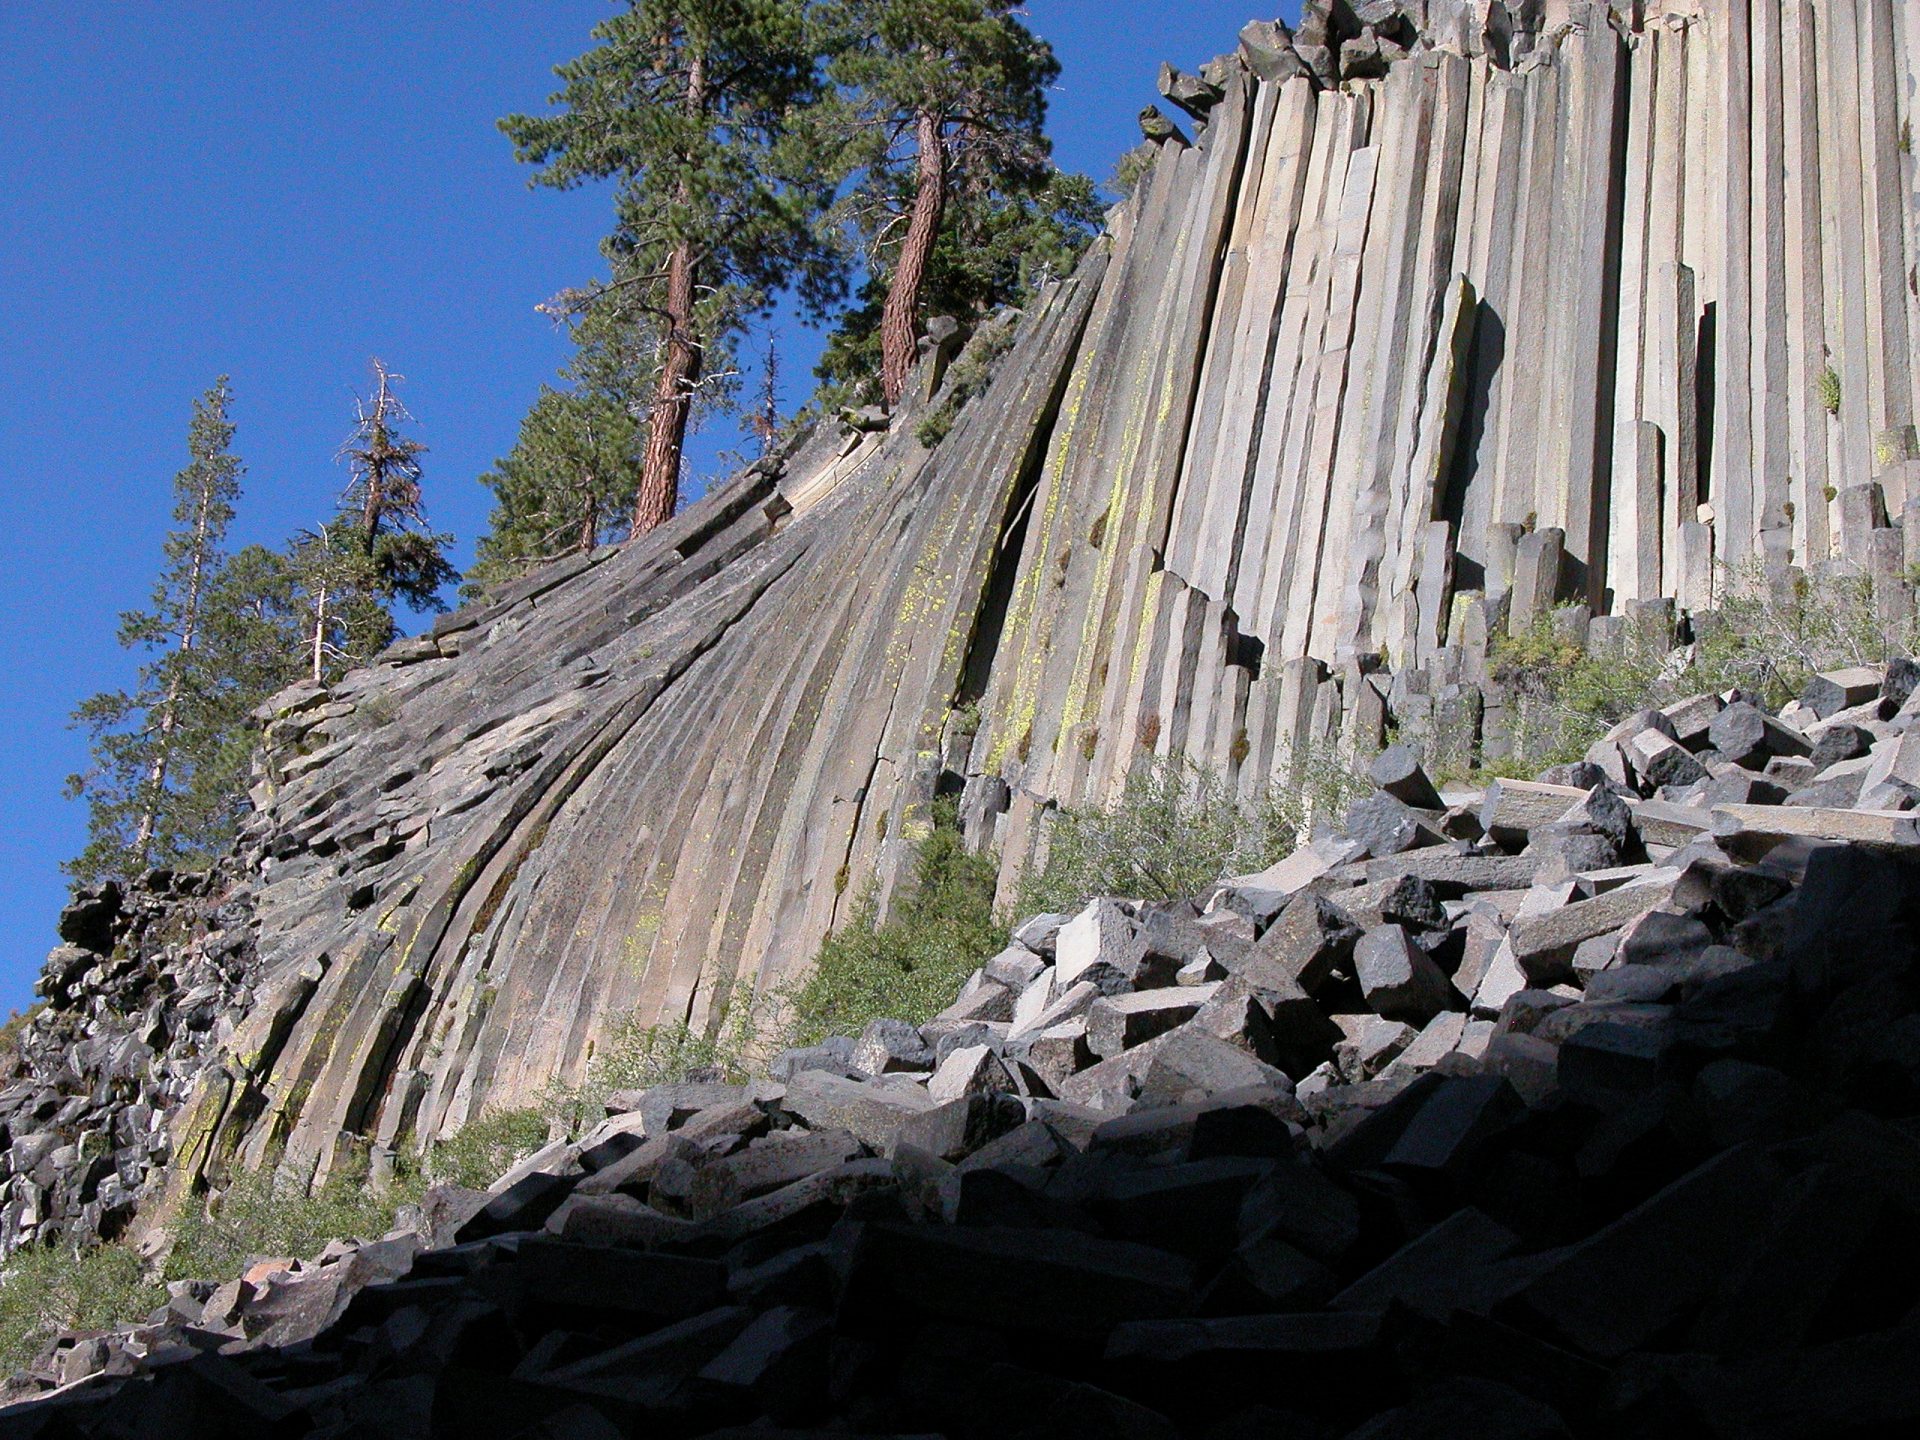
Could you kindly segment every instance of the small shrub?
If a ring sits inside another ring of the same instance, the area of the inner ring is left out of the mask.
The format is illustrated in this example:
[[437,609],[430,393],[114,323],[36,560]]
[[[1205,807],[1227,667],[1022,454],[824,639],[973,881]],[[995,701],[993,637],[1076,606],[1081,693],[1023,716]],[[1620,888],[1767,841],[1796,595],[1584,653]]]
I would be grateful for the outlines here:
[[1723,569],[1718,613],[1702,626],[1689,679],[1692,690],[1738,687],[1776,706],[1798,694],[1813,674],[1836,667],[1877,663],[1914,652],[1917,638],[1911,616],[1903,623],[1889,627],[1878,612],[1870,579],[1864,575],[1839,569],[1769,575],[1759,560]]
[[139,1256],[119,1245],[105,1245],[79,1251],[58,1243],[24,1248],[10,1256],[0,1277],[0,1373],[15,1374],[32,1362],[49,1341],[62,1330],[96,1330],[141,1320],[168,1300],[164,1289],[146,1279]]
[[988,388],[999,360],[1012,349],[1016,338],[1016,315],[997,316],[978,332],[953,362],[946,376],[941,403],[924,418],[916,431],[916,437],[924,448],[932,449],[950,434],[966,404]]
[[0,1027],[0,1076],[10,1074],[19,1059],[20,1047],[25,1031],[32,1021],[45,1007],[45,1001],[36,1001],[23,1010],[14,1010]]
[[684,1020],[646,1023],[633,1011],[614,1019],[592,1052],[584,1079],[577,1085],[554,1084],[544,1095],[538,1113],[576,1135],[603,1119],[607,1096],[617,1090],[642,1089],[711,1077],[736,1082],[747,1080],[761,1058],[762,1016],[751,1003],[728,1010],[726,1020],[715,1034],[697,1030]]
[[1830,364],[1823,367],[1816,379],[1816,395],[1823,409],[1831,416],[1837,416],[1840,412],[1842,400],[1842,389],[1840,376]]
[[367,721],[369,729],[381,728],[397,719],[399,712],[399,701],[393,694],[383,690],[366,693],[356,703],[356,714]]
[[1132,196],[1152,170],[1160,152],[1159,145],[1148,142],[1125,152],[1117,163],[1108,188],[1116,192],[1123,198]]
[[1624,653],[1595,656],[1556,633],[1546,619],[1526,634],[1500,640],[1493,649],[1493,676],[1510,691],[1514,746],[1512,756],[1488,773],[1532,774],[1547,766],[1577,760],[1607,728],[1633,711],[1704,691],[1737,688],[1776,707],[1800,693],[1810,675],[1835,667],[1876,663],[1913,652],[1919,640],[1912,617],[1890,628],[1880,616],[1869,578],[1841,569],[1770,574],[1759,559],[1721,569],[1719,609],[1696,617],[1695,644],[1672,652],[1630,632]]
[[835,1034],[857,1035],[873,1018],[898,1018],[919,1024],[945,1008],[974,969],[1003,945],[1004,933],[993,906],[997,868],[991,859],[966,853],[949,803],[937,809],[934,831],[921,844],[916,863],[917,889],[881,924],[870,892],[858,898],[850,923],[825,941],[806,979],[783,995],[789,1012],[786,1039],[808,1045]]
[[1308,838],[1314,825],[1321,820],[1339,820],[1354,802],[1372,793],[1373,787],[1367,774],[1373,755],[1345,759],[1333,744],[1313,744],[1291,757],[1286,767],[1287,782],[1282,786],[1270,788],[1260,797],[1256,807],[1264,832],[1272,838],[1268,853],[1261,861],[1262,866],[1284,856]]
[[950,397],[922,420],[916,431],[916,438],[925,449],[933,449],[943,442],[951,433],[954,426],[957,422],[960,406]]
[[391,1229],[399,1206],[417,1200],[425,1184],[418,1175],[402,1174],[384,1194],[370,1188],[365,1165],[344,1167],[312,1194],[303,1183],[270,1167],[238,1174],[208,1206],[183,1216],[176,1226],[164,1270],[165,1279],[225,1279],[238,1275],[250,1261],[267,1257],[309,1258],[333,1239],[374,1240]]
[[1023,878],[1020,912],[1071,912],[1098,894],[1158,901],[1190,895],[1226,875],[1264,867],[1290,852],[1313,816],[1349,802],[1365,783],[1334,760],[1319,761],[1295,766],[1299,787],[1288,792],[1264,794],[1250,804],[1239,800],[1224,777],[1183,757],[1157,759],[1136,772],[1110,806],[1062,809],[1051,822],[1044,865]]
[[1543,616],[1529,632],[1500,639],[1492,650],[1492,675],[1512,696],[1513,763],[1529,773],[1548,766],[1576,761],[1615,723],[1637,709],[1658,702],[1656,691],[1669,651],[1649,645],[1632,633],[1622,654],[1591,656],[1581,645],[1556,631],[1550,619]]
[[434,1144],[426,1161],[427,1176],[433,1181],[483,1190],[502,1174],[546,1143],[550,1133],[550,1117],[540,1108],[488,1110],[447,1139]]

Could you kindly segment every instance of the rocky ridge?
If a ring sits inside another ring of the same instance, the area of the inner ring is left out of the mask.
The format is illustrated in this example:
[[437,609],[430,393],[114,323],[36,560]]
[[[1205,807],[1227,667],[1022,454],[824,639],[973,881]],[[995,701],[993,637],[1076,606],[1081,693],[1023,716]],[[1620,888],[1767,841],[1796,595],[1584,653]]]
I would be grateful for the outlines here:
[[58,1341],[23,1385],[50,1393],[0,1414],[0,1433],[554,1436],[810,1434],[1321,1436],[1815,1435],[1900,1433],[1920,1419],[1910,1360],[1920,1318],[1920,1272],[1902,1239],[1920,1216],[1920,813],[1920,667],[1903,663],[1824,674],[1777,716],[1735,693],[1697,696],[1626,720],[1574,767],[1472,793],[1440,793],[1403,748],[1379,757],[1375,792],[1278,865],[1174,904],[1099,898],[1075,915],[1028,919],[940,1016],[786,1053],[753,1085],[698,1080],[612,1097],[598,1129],[530,1155],[485,1193],[435,1192],[416,1232],[298,1262],[269,1258],[225,1285],[183,1285],[147,1326]]

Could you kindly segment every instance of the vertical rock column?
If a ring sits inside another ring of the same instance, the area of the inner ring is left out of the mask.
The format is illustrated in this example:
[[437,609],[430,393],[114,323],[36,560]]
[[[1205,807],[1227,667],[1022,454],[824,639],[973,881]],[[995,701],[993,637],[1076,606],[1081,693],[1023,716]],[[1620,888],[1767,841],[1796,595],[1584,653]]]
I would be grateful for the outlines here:
[[[1292,390],[1282,424],[1271,400],[1255,471],[1272,477],[1271,513],[1258,563],[1243,560],[1234,600],[1248,627],[1274,654],[1292,656],[1304,635],[1304,616],[1294,628],[1296,602],[1309,593],[1319,558],[1319,522],[1324,513],[1325,477],[1312,469],[1316,456],[1331,455],[1331,429],[1337,424],[1352,330],[1352,306],[1371,203],[1377,153],[1369,144],[1373,109],[1370,91],[1322,95],[1320,133],[1328,138],[1316,182],[1314,233],[1297,244],[1284,307],[1276,375],[1284,368],[1292,373]],[[1251,548],[1256,531],[1250,522],[1248,542]]]
[[[1613,407],[1616,424],[1614,467],[1616,477],[1639,476],[1646,467],[1635,422],[1650,417],[1647,310],[1654,289],[1651,270],[1656,267],[1650,211],[1659,91],[1655,33],[1636,37],[1624,58],[1628,79],[1618,291],[1618,320]],[[1637,503],[1615,503],[1610,509],[1607,568],[1617,604],[1658,594],[1658,448],[1654,450],[1655,524],[1649,532]],[[1638,561],[1650,545],[1657,562],[1650,589]],[[1622,443],[1635,448],[1622,454]]]
[[1284,571],[1299,492],[1295,464],[1312,417],[1312,386],[1325,318],[1324,298],[1349,154],[1365,139],[1360,107],[1352,98],[1333,91],[1310,95],[1313,141],[1305,167],[1296,229],[1282,286],[1266,372],[1264,413],[1249,460],[1250,481],[1245,521],[1228,598],[1248,632],[1271,643],[1272,587]]
[[1753,551],[1756,531],[1751,378],[1752,327],[1751,322],[1752,85],[1751,32],[1748,0],[1724,0],[1719,39],[1722,55],[1719,96],[1720,161],[1727,167],[1719,183],[1722,269],[1719,291],[1715,379],[1715,422],[1712,449],[1712,501],[1722,560],[1737,564]]
[[1437,84],[1433,70],[1406,62],[1393,68],[1384,83],[1376,223],[1370,227],[1358,299],[1351,399],[1342,417],[1325,521],[1327,563],[1312,596],[1311,652],[1333,661],[1345,660],[1364,647],[1363,627],[1375,601],[1403,395],[1402,380],[1414,346],[1417,313],[1426,298],[1414,289],[1420,261],[1420,226],[1427,183]]
[[[1914,409],[1909,317],[1913,297],[1908,267],[1902,143],[1911,149],[1912,135],[1903,129],[1899,99],[1901,76],[1896,44],[1896,0],[1867,0],[1861,9],[1858,81],[1862,96],[1860,165],[1864,194],[1869,336],[1868,367],[1874,474],[1893,471],[1912,449]],[[1897,513],[1912,496],[1890,493],[1889,502]],[[1904,484],[1897,471],[1888,478],[1896,487]],[[1897,8],[1912,8],[1903,0]]]
[[1795,468],[1791,439],[1791,397],[1789,391],[1789,285],[1787,239],[1786,115],[1789,97],[1780,2],[1765,0],[1751,8],[1752,131],[1749,238],[1751,325],[1750,381],[1752,394],[1751,430],[1755,536],[1760,552],[1772,568],[1788,563],[1798,505],[1789,510],[1789,484]]
[[1479,175],[1463,269],[1481,290],[1469,367],[1469,408],[1463,419],[1462,452],[1450,483],[1458,490],[1449,503],[1457,512],[1457,551],[1477,573],[1475,588],[1486,589],[1489,558],[1485,537],[1501,506],[1502,473],[1499,463],[1499,421],[1511,371],[1508,360],[1513,342],[1512,256],[1516,247],[1515,222],[1523,169],[1524,81],[1481,58],[1474,67],[1486,90],[1474,167]]
[[1873,465],[1869,384],[1869,318],[1867,249],[1864,240],[1865,207],[1861,166],[1860,48],[1855,0],[1829,0],[1815,11],[1815,31],[1822,54],[1820,127],[1823,212],[1835,240],[1828,248],[1835,265],[1827,284],[1826,362],[1838,384],[1832,390],[1822,387],[1837,403],[1838,452],[1831,463],[1832,484],[1838,492],[1872,478]]
[[1506,290],[1512,300],[1506,322],[1505,379],[1495,461],[1493,523],[1552,523],[1544,504],[1539,457],[1549,356],[1544,342],[1551,304],[1547,291],[1553,266],[1556,178],[1560,171],[1561,70],[1550,65],[1531,71],[1524,85],[1524,118],[1518,207],[1511,250],[1493,261],[1511,266]]
[[1831,535],[1828,458],[1831,420],[1821,399],[1819,380],[1827,364],[1825,352],[1826,301],[1825,276],[1826,225],[1821,210],[1821,162],[1818,53],[1812,0],[1787,0],[1782,7],[1782,44],[1786,286],[1785,335],[1787,367],[1784,395],[1788,419],[1794,558],[1801,565],[1819,564],[1831,557]]

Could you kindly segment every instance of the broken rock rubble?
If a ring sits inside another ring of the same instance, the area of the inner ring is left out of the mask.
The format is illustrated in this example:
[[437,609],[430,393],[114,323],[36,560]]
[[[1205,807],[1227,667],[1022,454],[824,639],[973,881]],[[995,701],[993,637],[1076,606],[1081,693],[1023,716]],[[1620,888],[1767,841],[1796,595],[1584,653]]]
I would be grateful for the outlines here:
[[[1423,825],[1412,849],[1326,833],[1273,869],[1168,905],[1103,896],[1075,915],[1025,923],[941,1016],[787,1053],[752,1087],[701,1082],[615,1096],[608,1126],[521,1165],[488,1194],[435,1192],[423,1230],[215,1286],[184,1284],[148,1323],[111,1336],[64,1336],[15,1387],[43,1399],[0,1413],[0,1433],[135,1434],[160,1414],[292,1434],[556,1435],[717,1434],[736,1427],[985,1437],[1067,1424],[1142,1435],[1436,1433],[1798,1435],[1879,1432],[1920,1423],[1910,1368],[1920,1276],[1905,1244],[1920,1211],[1920,858],[1907,811],[1719,801],[1711,722],[1742,704],[1715,696],[1615,740],[1625,777],[1582,786],[1500,781],[1479,800],[1479,840]],[[1901,741],[1850,672],[1794,714],[1812,717],[1838,693],[1874,760]],[[1682,746],[1704,777],[1675,785],[1671,761],[1635,771],[1638,732]],[[1400,755],[1385,770],[1403,804],[1432,784]]]

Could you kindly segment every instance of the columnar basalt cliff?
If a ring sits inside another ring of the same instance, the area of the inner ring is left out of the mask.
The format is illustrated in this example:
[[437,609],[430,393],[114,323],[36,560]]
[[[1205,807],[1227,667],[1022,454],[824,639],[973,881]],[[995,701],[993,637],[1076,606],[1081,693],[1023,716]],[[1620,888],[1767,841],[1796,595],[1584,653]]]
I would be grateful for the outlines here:
[[254,1008],[173,1122],[174,1186],[273,1156],[325,1171],[347,1140],[397,1148],[581,1072],[606,1021],[628,1012],[714,1024],[732,998],[792,975],[870,882],[894,904],[937,793],[958,793],[969,842],[998,852],[1007,890],[1043,840],[1048,809],[1109,798],[1145,756],[1185,754],[1252,793],[1317,743],[1374,749],[1390,720],[1439,744],[1498,752],[1506,719],[1485,674],[1488,642],[1572,601],[1561,618],[1597,648],[1712,606],[1718,563],[1859,567],[1893,592],[1920,546],[1916,436],[1916,181],[1911,141],[1920,12],[1891,0],[1445,0],[1312,4],[1298,33],[1263,23],[1197,75],[1162,76],[1196,138],[1158,120],[1155,164],[1080,269],[1007,326],[994,380],[932,449],[916,438],[946,354],[931,346],[918,393],[885,430],[828,429],[723,485],[664,528],[614,554],[557,565],[326,690],[290,692],[264,714],[266,759],[239,859],[258,972]]

